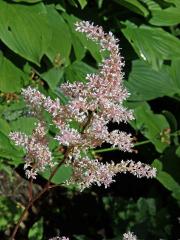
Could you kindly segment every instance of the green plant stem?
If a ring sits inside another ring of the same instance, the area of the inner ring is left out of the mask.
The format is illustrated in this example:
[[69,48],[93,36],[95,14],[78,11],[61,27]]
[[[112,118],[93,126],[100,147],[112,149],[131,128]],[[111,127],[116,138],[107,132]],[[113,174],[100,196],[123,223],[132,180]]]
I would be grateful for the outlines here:
[[[90,151],[92,152],[92,154],[101,153],[115,151],[121,150],[117,147],[113,148],[107,148],[95,150]],[[150,140],[146,140],[144,141],[135,143],[134,145],[135,147],[138,146],[150,143],[151,142]],[[178,130],[175,132],[168,135],[172,136],[176,136],[180,135],[180,130]]]
[[[121,150],[117,147],[113,148],[107,148],[95,150],[92,150],[92,152],[93,154],[100,153],[108,152],[112,151],[116,151]],[[151,140],[144,140],[146,141],[139,142],[134,144],[134,146],[138,146],[143,145],[151,142],[149,141]]]

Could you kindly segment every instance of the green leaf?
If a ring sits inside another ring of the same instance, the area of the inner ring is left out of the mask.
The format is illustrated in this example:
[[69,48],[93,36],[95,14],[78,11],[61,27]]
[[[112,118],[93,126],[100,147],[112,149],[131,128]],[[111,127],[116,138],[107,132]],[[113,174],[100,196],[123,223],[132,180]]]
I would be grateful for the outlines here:
[[141,2],[147,5],[148,9],[152,11],[155,10],[159,10],[162,8],[160,6],[156,1],[152,0],[140,0]]
[[48,24],[47,12],[43,4],[41,3],[34,4],[30,6],[21,4],[11,4],[6,1],[0,1],[0,39],[12,50],[16,53],[30,61],[31,61],[39,65],[41,58],[46,51],[50,44],[51,36],[51,29]]
[[145,104],[141,105],[134,109],[135,121],[135,127],[139,130],[140,130],[143,135],[153,143],[155,147],[158,152],[163,152],[164,150],[168,145],[168,143],[164,142],[162,138],[163,134],[164,136],[164,132],[168,127],[169,129],[169,125],[166,119],[163,115],[159,114],[154,114],[147,103],[143,103]]
[[179,158],[180,156],[180,146],[178,146],[176,150],[176,154]]
[[9,134],[11,130],[9,125],[7,121],[3,119],[0,118],[0,130],[3,134],[8,135]]
[[0,131],[0,157],[8,159],[12,159],[14,164],[16,165],[17,164],[20,162],[21,162],[21,158],[25,155],[24,154],[22,151],[18,150],[14,147],[11,144],[9,138]]
[[86,82],[85,78],[87,74],[88,73],[92,73],[96,71],[97,70],[92,67],[88,65],[87,64],[80,61],[76,61],[65,69],[65,76],[67,80],[68,81],[72,83],[73,82],[77,81]]
[[22,116],[24,108],[25,108],[25,104],[24,101],[21,100],[17,102],[12,104],[11,105],[7,107],[7,106],[6,104],[6,108],[3,109],[2,114],[4,119],[8,121],[12,121],[15,120],[21,116]]
[[162,185],[169,190],[173,192],[172,193],[173,197],[174,197],[179,200],[180,200],[180,186],[168,173],[161,171],[160,173],[159,171],[157,178]]
[[59,67],[56,67],[52,68],[48,71],[42,74],[41,73],[41,78],[46,81],[49,86],[52,90],[56,89],[60,81],[61,82],[62,82],[64,71],[64,69]]
[[0,91],[5,92],[13,92],[20,91],[23,86],[25,77],[26,76],[23,72],[7,59],[0,53]]
[[70,30],[72,41],[73,48],[75,55],[75,56],[77,60],[81,60],[85,55],[86,50],[80,40],[77,34],[77,33],[74,28],[74,24],[78,19],[73,16],[71,16],[67,14],[63,14],[64,19],[68,22]]
[[130,96],[129,100],[138,101],[144,101],[153,99],[164,96],[170,95],[170,96],[177,92],[177,88],[174,84],[173,80],[168,71],[168,67],[162,66],[160,70],[158,71],[152,69],[151,65],[144,61],[139,60],[135,60],[134,62],[133,60],[132,70],[129,76],[128,82],[124,82],[132,95]]
[[175,37],[161,28],[155,28],[143,25],[139,27],[138,27],[134,24],[128,21],[124,22],[123,23],[125,24],[126,28],[121,30],[130,43],[140,58],[152,64],[154,68],[156,68],[160,65],[161,65],[163,60],[170,60],[177,57],[180,57],[180,40]]
[[175,88],[176,86],[177,92],[178,93],[180,94],[180,76],[179,78],[180,74],[180,66],[179,68],[180,64],[180,58],[175,58],[177,59],[173,59],[172,62],[171,66],[170,71]]
[[28,135],[30,135],[35,127],[35,123],[37,122],[37,119],[33,117],[21,117],[16,120],[11,122],[10,124],[11,128],[11,131],[15,131],[22,132]]
[[71,49],[71,37],[68,26],[67,25],[61,15],[57,12],[55,8],[51,5],[52,6],[47,6],[47,13],[49,21],[50,28],[52,32],[52,38],[51,43],[49,47],[46,51],[47,56],[49,57],[53,63],[59,54],[62,61],[65,60],[66,65],[67,64],[69,60],[69,57]]
[[87,4],[87,0],[78,0],[78,1],[80,5],[82,10]]
[[59,3],[57,4],[56,4],[55,8],[58,10],[65,12],[66,12],[66,9],[62,6],[63,5]]
[[154,25],[159,26],[170,26],[175,25],[180,23],[180,8],[170,7],[169,8],[158,10],[153,10],[152,13],[152,17],[149,22]]
[[11,0],[11,1],[19,3],[17,2],[19,2],[31,4],[32,3],[33,4],[44,0]]
[[[72,173],[72,168],[69,166],[62,165],[58,170],[54,176],[51,181],[52,183],[59,184],[63,183],[69,179],[71,177]],[[45,179],[49,179],[50,175],[51,175],[51,171],[48,169],[47,169],[41,174]]]
[[[180,200],[180,186],[174,179],[171,175],[164,171],[161,170],[161,169],[157,172],[157,175],[156,179],[167,189],[172,192],[172,196],[177,199]],[[153,162],[153,166],[156,167],[157,164],[160,164],[160,161],[159,160],[155,160],[155,162]]]
[[43,220],[42,218],[35,223],[33,225],[29,231],[28,235],[28,239],[31,240],[42,240],[43,236]]
[[161,162],[162,161],[160,161],[157,159],[155,159],[152,164],[152,166],[156,168],[158,172],[162,170],[163,166]]
[[128,8],[130,10],[145,17],[147,17],[149,14],[148,10],[137,0],[113,0],[117,3]]
[[163,1],[174,4],[175,6],[180,7],[180,1],[178,0],[163,0]]
[[180,169],[179,158],[176,153],[177,147],[172,144],[169,148],[166,149],[166,150],[161,157],[161,159],[160,159],[163,164],[163,170],[169,173],[175,180],[176,181],[180,183],[180,173],[179,175]]

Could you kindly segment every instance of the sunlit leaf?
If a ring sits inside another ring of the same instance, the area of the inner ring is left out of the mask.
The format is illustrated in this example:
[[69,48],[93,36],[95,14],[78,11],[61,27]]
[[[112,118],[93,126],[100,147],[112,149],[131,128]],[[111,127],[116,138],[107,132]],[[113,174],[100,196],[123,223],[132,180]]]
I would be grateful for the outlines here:
[[42,79],[46,81],[51,89],[56,89],[58,86],[59,82],[62,82],[64,71],[64,69],[60,67],[53,67],[55,68],[51,68],[49,71],[42,73],[44,74],[41,74]]
[[0,55],[0,91],[5,92],[11,92],[20,91],[24,84],[24,80],[26,76],[24,73],[11,62],[1,54]]
[[57,57],[60,57],[61,61],[64,61],[65,59],[65,64],[69,63],[68,62],[70,52],[71,48],[71,38],[68,26],[67,25],[62,17],[56,10],[53,6],[48,6],[47,9],[47,14],[51,31],[52,31],[52,39],[50,45],[46,50],[46,53],[47,55],[54,64]]
[[150,19],[150,23],[157,26],[168,26],[175,25],[180,23],[180,8],[171,7],[169,8],[168,8],[160,10],[156,10],[152,11],[152,18]]
[[31,5],[31,8],[27,5],[23,4],[12,4],[7,1],[0,1],[0,39],[13,51],[23,57],[39,65],[39,63],[43,55],[46,51],[50,44],[51,37],[52,33],[51,34],[51,29],[48,24],[48,20],[47,13],[45,6],[41,3]]
[[122,31],[125,36],[128,40],[140,58],[152,64],[155,69],[156,66],[156,68],[162,64],[162,60],[169,60],[180,56],[180,40],[175,37],[161,28],[155,28],[143,25],[139,27],[132,23],[128,21],[124,22],[125,27],[126,26]]
[[170,96],[178,92],[177,86],[175,85],[170,73],[169,72],[169,68],[167,67],[162,66],[160,70],[158,71],[154,70],[151,65],[144,61],[139,60],[133,61],[132,70],[129,75],[129,77],[128,82],[124,82],[131,93],[130,100],[139,101],[149,100],[168,95]]

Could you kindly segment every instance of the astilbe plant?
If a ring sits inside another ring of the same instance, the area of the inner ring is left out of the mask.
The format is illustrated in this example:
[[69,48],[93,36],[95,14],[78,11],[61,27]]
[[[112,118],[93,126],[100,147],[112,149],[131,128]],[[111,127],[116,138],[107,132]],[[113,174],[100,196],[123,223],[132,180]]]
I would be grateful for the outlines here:
[[[151,178],[156,176],[156,169],[146,164],[139,162],[136,163],[132,160],[125,161],[121,160],[117,165],[113,161],[109,163],[104,163],[98,158],[93,158],[92,150],[100,146],[105,142],[125,152],[133,152],[133,138],[131,134],[117,130],[109,131],[107,125],[109,122],[124,123],[134,119],[132,111],[123,106],[124,101],[128,98],[129,94],[123,83],[123,74],[122,70],[124,62],[119,52],[118,40],[114,38],[112,32],[104,33],[102,27],[96,26],[86,21],[76,23],[76,31],[85,33],[88,38],[100,44],[100,51],[109,51],[109,57],[105,58],[99,66],[99,70],[97,73],[87,74],[85,83],[83,82],[65,83],[60,86],[61,91],[68,97],[68,104],[61,104],[58,98],[54,100],[44,95],[36,89],[30,87],[22,90],[22,94],[32,113],[38,117],[39,121],[30,137],[20,132],[14,132],[10,133],[10,137],[16,145],[24,147],[26,151],[25,163],[24,167],[26,175],[32,185],[33,179],[48,166],[52,168],[52,172],[46,185],[40,193],[36,196],[30,196],[29,204],[24,211],[25,213],[39,197],[47,190],[51,187],[51,180],[63,163],[72,168],[72,175],[66,184],[75,184],[82,190],[89,187],[93,184],[108,186],[114,181],[113,177],[118,173],[130,173],[140,178],[142,177]],[[49,137],[47,137],[47,130],[46,121],[42,119],[44,109],[49,113],[58,132],[54,138],[64,150],[64,156],[61,162],[54,163],[52,154],[49,148]],[[14,238],[20,223],[23,219],[23,213],[11,237]],[[71,126],[73,122],[76,122],[77,128]]]

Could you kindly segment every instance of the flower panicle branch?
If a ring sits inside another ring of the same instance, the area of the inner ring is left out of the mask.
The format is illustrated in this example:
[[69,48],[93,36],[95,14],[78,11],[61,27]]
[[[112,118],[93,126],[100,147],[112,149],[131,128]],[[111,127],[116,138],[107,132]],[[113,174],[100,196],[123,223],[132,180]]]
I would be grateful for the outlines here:
[[[105,142],[125,152],[133,152],[133,139],[132,134],[117,130],[109,131],[108,126],[108,122],[125,123],[135,118],[132,111],[124,107],[123,102],[129,97],[129,93],[123,84],[123,71],[124,61],[120,54],[119,49],[118,41],[111,32],[105,33],[101,27],[93,25],[86,21],[75,23],[76,31],[87,34],[85,35],[90,39],[97,42],[100,46],[101,51],[108,50],[109,56],[102,61],[97,72],[92,74],[87,74],[85,83],[79,82],[69,83],[65,83],[60,86],[61,91],[68,96],[69,101],[66,105],[62,104],[58,98],[54,100],[46,96],[36,89],[29,87],[22,90],[22,94],[27,104],[33,113],[39,116],[42,111],[47,111],[50,115],[53,123],[57,129],[57,133],[54,139],[58,141],[59,145],[67,149],[68,155],[64,160],[64,164],[72,167],[73,172],[71,177],[66,184],[77,184],[81,190],[89,187],[94,184],[108,187],[114,180],[114,176],[118,173],[130,173],[140,178],[143,177],[151,178],[156,176],[156,170],[149,165],[138,162],[136,163],[131,160],[125,161],[115,164],[114,162],[108,163],[104,163],[97,159],[91,159],[88,151],[100,146]],[[44,170],[46,166],[53,167],[53,161],[52,154],[48,147],[48,142],[46,136],[46,123],[41,119],[33,132],[31,137],[19,132],[10,133],[10,138],[18,145],[24,147],[26,151],[25,164],[25,170],[28,178],[35,178],[38,172]],[[73,120],[78,124],[79,128],[72,127]]]
[[26,134],[19,132],[11,132],[9,136],[14,141],[15,145],[20,146],[25,148],[26,152],[24,170],[25,168],[25,173],[28,179],[30,178],[35,179],[38,172],[40,171],[44,171],[47,166],[53,167],[56,164],[51,160],[53,159],[52,154],[48,146],[48,142],[46,140],[46,131],[44,122],[39,122],[33,132],[31,136],[27,136]]

